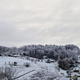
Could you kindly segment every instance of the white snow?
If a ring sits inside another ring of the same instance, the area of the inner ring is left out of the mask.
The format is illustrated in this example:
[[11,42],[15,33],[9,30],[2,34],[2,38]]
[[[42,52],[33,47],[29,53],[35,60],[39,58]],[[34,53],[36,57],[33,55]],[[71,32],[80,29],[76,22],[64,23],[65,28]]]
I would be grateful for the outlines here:
[[[65,70],[60,69],[60,72],[55,68],[59,66],[58,65],[57,62],[51,63],[45,63],[45,61],[41,62],[37,62],[37,63],[29,61],[30,60],[25,60],[25,58],[21,58],[17,57],[19,58],[9,57],[0,57],[0,67],[3,66],[10,65],[8,64],[11,63],[17,62],[17,66],[14,66],[14,67],[16,70],[17,75],[15,76],[17,77],[30,71],[34,70],[34,71],[23,76],[18,79],[23,80],[23,78],[25,78],[29,79],[32,74],[33,76],[33,74],[38,72],[42,70],[44,70],[48,72],[49,73],[53,73],[56,77],[57,75],[57,78],[53,80],[57,80],[59,77],[59,80],[69,80],[69,78],[66,78],[67,74]],[[30,63],[30,67],[25,67],[24,64],[25,63],[27,62]],[[64,75],[64,76],[61,74],[62,72]],[[6,65],[5,64],[6,61]],[[36,59],[35,58],[35,60],[36,60]],[[73,74],[74,76],[74,73]]]

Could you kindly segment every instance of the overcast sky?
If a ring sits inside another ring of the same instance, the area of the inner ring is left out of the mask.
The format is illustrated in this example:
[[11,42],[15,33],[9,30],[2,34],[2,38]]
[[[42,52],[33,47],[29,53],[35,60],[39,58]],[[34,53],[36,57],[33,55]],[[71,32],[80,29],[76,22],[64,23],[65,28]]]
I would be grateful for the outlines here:
[[70,44],[74,44],[80,47],[80,0],[0,0],[0,45],[4,46],[8,46],[10,47],[14,46],[19,47],[24,45],[35,44],[52,44],[61,45]]

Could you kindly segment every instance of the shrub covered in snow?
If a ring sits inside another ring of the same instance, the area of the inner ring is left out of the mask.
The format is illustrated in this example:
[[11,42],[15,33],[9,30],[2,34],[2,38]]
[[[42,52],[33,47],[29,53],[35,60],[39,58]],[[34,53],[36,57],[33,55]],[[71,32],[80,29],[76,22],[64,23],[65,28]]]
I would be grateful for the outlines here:
[[25,63],[24,64],[25,67],[30,67],[30,63],[27,62]]
[[48,72],[44,70],[42,70],[34,74],[30,77],[30,80],[52,80],[58,76],[56,75],[55,74],[48,71]]
[[0,80],[15,80],[12,78],[14,78],[16,71],[11,67],[1,67],[0,70]]
[[59,59],[58,63],[60,68],[65,69],[63,70],[67,70],[71,68],[72,67],[76,67],[77,65],[76,61],[77,62],[76,58],[77,60],[76,56],[73,60],[73,57],[67,58],[68,57],[61,59]]
[[17,66],[17,62],[13,62],[15,63],[12,65]]

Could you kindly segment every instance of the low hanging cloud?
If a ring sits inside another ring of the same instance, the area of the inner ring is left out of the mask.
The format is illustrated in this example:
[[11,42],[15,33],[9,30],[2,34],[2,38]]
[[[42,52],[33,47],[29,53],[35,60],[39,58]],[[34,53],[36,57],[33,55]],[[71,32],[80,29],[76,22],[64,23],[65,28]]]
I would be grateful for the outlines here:
[[23,45],[32,44],[56,44],[61,45],[70,44],[74,44],[80,47],[80,41],[79,37],[80,31],[80,0],[66,0],[68,1],[62,0],[29,0],[0,0],[0,44],[4,46],[18,46],[18,47]]

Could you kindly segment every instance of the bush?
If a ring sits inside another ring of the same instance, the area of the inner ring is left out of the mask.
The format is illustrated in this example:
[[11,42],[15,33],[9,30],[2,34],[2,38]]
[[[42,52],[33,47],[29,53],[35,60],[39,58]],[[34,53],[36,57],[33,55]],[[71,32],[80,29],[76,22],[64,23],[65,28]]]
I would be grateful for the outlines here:
[[24,63],[25,68],[26,67],[30,67],[30,63],[26,62],[28,63]]
[[67,70],[73,67],[76,67],[77,66],[76,61],[71,58],[66,58],[62,59],[59,59],[58,63],[60,68],[64,69],[62,70]]
[[15,70],[11,67],[1,67],[0,70],[0,80],[15,80],[13,79],[15,76]]
[[17,66],[17,62],[13,62],[15,63],[12,65]]
[[31,76],[30,75],[30,80],[53,80],[58,76],[53,73],[48,71],[48,73],[46,70],[42,70],[36,73]]
[[64,59],[62,60],[60,60],[58,61],[59,67],[63,69],[64,70],[68,70],[70,68],[70,64]]

